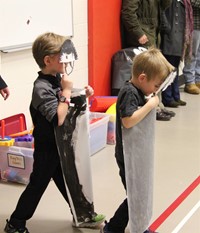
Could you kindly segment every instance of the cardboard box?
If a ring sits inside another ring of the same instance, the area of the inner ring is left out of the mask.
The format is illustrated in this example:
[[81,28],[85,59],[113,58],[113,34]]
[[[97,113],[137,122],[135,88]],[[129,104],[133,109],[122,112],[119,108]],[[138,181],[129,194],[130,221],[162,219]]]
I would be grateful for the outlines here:
[[102,149],[106,146],[107,138],[107,131],[108,127],[109,115],[108,115],[104,113],[91,112],[90,115],[90,155],[94,155],[94,154]]
[[32,173],[33,159],[33,149],[29,148],[12,146],[9,147],[5,146],[0,146],[0,165],[1,179],[5,181],[17,182],[18,183],[26,184],[29,182],[29,178],[31,171]]

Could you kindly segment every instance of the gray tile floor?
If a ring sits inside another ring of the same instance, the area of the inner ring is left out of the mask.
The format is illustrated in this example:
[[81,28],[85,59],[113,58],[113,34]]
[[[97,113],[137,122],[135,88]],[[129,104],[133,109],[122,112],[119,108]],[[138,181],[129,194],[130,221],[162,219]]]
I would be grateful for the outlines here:
[[[182,99],[187,101],[187,106],[174,109],[177,115],[168,122],[156,122],[156,143],[155,166],[154,199],[154,208],[152,222],[169,207],[200,174],[200,96],[195,96],[184,93],[181,93]],[[95,208],[97,212],[106,214],[108,220],[111,217],[118,206],[125,197],[125,193],[118,175],[118,171],[113,154],[114,154],[114,145],[107,145],[105,148],[91,157],[92,174],[93,178],[94,198]],[[28,221],[27,226],[31,233],[98,233],[100,230],[90,230],[86,229],[82,230],[71,228],[71,222],[72,218],[69,209],[53,182],[51,182],[42,199],[32,219]],[[176,228],[200,200],[200,184],[180,205],[158,228],[159,233],[200,233],[200,208],[184,223],[180,230],[175,231]],[[3,233],[3,228],[5,224],[5,220],[13,210],[20,195],[25,186],[21,185],[0,182],[0,233]]]

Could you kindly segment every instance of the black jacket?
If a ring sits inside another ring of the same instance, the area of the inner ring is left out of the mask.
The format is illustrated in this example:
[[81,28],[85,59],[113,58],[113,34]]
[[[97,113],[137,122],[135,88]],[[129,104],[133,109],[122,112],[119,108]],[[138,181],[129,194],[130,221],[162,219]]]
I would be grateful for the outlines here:
[[160,10],[168,8],[172,0],[123,0],[122,3],[121,15],[122,29],[123,33],[124,43],[123,47],[136,47],[141,46],[138,40],[142,35],[146,34],[149,40],[143,47],[148,47],[154,45],[158,45],[159,26]]
[[183,51],[184,40],[185,26],[185,7],[182,1],[173,0],[172,3],[169,8],[166,9],[165,14],[169,24],[170,28],[167,32],[161,32],[161,43],[160,50],[161,48],[163,54],[167,55],[176,56],[180,56],[181,58]]
[[54,126],[56,126],[58,122],[57,117],[58,98],[58,94],[61,89],[60,82],[60,74],[56,77],[49,75],[45,75],[41,72],[39,72],[39,77],[35,80],[32,94],[32,98],[30,106],[30,111],[34,127],[33,135],[36,142],[55,143]]
[[0,90],[6,88],[7,86],[7,85],[4,80],[3,80],[1,76],[0,77]]

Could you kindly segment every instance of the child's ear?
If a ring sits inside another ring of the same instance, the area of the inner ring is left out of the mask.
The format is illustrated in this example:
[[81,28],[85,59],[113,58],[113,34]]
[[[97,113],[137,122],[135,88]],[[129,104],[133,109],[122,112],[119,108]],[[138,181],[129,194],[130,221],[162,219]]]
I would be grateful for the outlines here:
[[142,73],[138,76],[138,81],[142,83],[142,82],[146,80],[146,74]]
[[49,63],[50,65],[50,56],[46,55],[44,58],[44,62],[47,67]]

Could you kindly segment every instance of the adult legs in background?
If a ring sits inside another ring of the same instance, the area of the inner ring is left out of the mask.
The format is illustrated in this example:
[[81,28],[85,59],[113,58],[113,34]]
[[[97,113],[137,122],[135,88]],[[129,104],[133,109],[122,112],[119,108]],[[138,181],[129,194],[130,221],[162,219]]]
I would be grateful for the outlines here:
[[200,94],[200,30],[194,30],[193,33],[193,37],[192,56],[191,61],[185,62],[185,67],[184,65],[183,73],[185,81],[185,86],[184,91],[190,94]]
[[[164,105],[164,106],[169,107],[173,107],[175,108],[179,106],[180,105],[186,105],[186,102],[185,102],[180,99],[180,94],[179,89],[178,78],[179,76],[178,73],[173,83],[169,86],[168,86],[166,90],[162,92],[162,101]],[[180,62],[181,57],[177,56],[175,56],[165,55],[166,59],[177,69],[178,72],[178,69]]]
[[165,108],[162,102],[162,95],[160,91],[158,94],[158,95],[160,102],[159,100],[159,104],[156,110],[156,120],[163,121],[168,121],[172,118],[170,117],[173,117],[175,116],[175,112],[169,110]]

